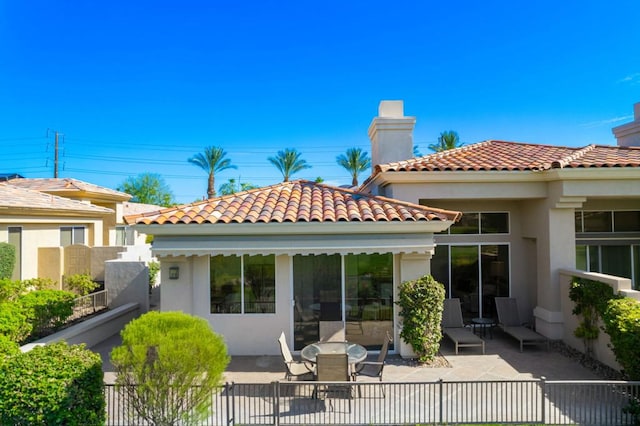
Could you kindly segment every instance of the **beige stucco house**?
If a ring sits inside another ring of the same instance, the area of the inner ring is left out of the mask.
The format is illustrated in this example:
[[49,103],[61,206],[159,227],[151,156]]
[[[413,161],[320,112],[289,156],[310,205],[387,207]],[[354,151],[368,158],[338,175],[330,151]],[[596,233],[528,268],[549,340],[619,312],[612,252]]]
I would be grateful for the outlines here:
[[399,320],[395,300],[399,283],[429,273],[445,284],[448,297],[460,297],[466,318],[494,316],[494,296],[516,296],[523,318],[531,318],[539,332],[553,339],[562,338],[564,331],[560,300],[559,270],[575,268],[626,276],[639,285],[640,265],[640,148],[629,147],[640,133],[640,107],[636,105],[635,122],[618,128],[625,141],[618,146],[589,146],[576,148],[497,141],[487,141],[440,153],[412,159],[414,117],[405,116],[402,101],[383,101],[369,128],[373,173],[356,192],[302,181],[268,187],[148,214],[126,217],[135,228],[155,236],[153,251],[163,262],[161,310],[179,310],[206,318],[215,330],[223,334],[232,354],[277,354],[276,338],[283,330],[296,350],[317,338],[319,321],[342,320],[348,339],[375,349],[387,330],[395,337],[395,351],[403,355],[411,353],[398,337]]
[[[150,246],[145,243],[145,235],[133,231],[123,220],[124,216],[142,211],[157,210],[161,207],[128,202],[131,195],[71,178],[14,178],[0,184],[0,240],[16,245],[18,259],[13,275],[13,279],[26,279],[38,277],[47,277],[59,282],[64,271],[62,247],[80,245],[89,247],[112,248],[97,255],[95,261],[102,264],[105,259],[115,258],[119,252],[121,257],[145,261],[151,259]],[[102,279],[101,271],[97,278]]]

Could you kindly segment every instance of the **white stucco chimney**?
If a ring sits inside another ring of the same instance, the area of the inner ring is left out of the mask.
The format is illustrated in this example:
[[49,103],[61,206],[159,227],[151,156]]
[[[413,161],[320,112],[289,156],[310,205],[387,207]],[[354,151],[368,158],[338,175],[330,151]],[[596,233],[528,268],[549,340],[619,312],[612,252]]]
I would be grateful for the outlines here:
[[415,124],[415,117],[408,117],[404,116],[403,105],[403,101],[399,100],[393,101],[380,101],[378,116],[374,118],[371,123],[368,130],[368,134],[371,141],[371,152],[372,166],[409,159],[413,157],[413,131]]
[[618,146],[628,147],[631,146],[640,146],[640,102],[634,104],[634,121],[617,127],[613,127],[612,131],[616,138]]

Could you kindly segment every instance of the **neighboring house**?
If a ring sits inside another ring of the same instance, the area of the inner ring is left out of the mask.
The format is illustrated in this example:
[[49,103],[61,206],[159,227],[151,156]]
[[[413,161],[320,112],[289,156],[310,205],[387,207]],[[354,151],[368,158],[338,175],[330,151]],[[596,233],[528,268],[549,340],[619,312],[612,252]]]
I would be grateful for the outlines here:
[[[7,195],[2,197],[1,205],[7,204],[9,208],[0,212],[0,241],[8,241],[17,246],[20,262],[17,263],[14,277],[24,279],[37,277],[46,271],[45,275],[59,282],[60,268],[50,264],[56,258],[39,259],[38,250],[42,248],[53,248],[74,245],[84,245],[90,247],[117,247],[126,246],[126,250],[105,250],[96,260],[113,258],[118,251],[120,258],[147,261],[151,259],[150,246],[144,242],[146,237],[133,231],[123,221],[124,215],[143,211],[158,210],[162,207],[128,202],[131,195],[71,178],[13,178],[3,183],[5,193],[13,188],[23,190],[25,194],[31,194],[30,198],[25,195],[13,199]],[[34,208],[31,204],[33,200],[41,200]],[[46,216],[38,209],[46,208]],[[44,205],[46,199],[50,201],[48,207]],[[102,280],[102,271],[97,278]],[[62,205],[66,207],[61,210],[57,208]],[[1,237],[4,231],[6,238]],[[76,213],[71,212],[75,207]]]
[[[614,129],[622,146],[591,145],[579,148],[494,141],[489,141],[413,159],[413,117],[404,116],[402,101],[383,101],[370,127],[373,173],[356,192],[302,181],[277,185],[153,213],[127,217],[127,222],[155,236],[153,251],[163,263],[161,310],[180,310],[206,318],[215,330],[225,336],[231,354],[277,354],[276,338],[282,329],[297,349],[317,338],[319,320],[340,320],[345,324],[347,339],[374,348],[384,332],[390,330],[398,343],[398,311],[394,304],[399,283],[429,273],[445,284],[448,297],[460,297],[465,317],[494,316],[493,297],[510,296],[518,298],[522,318],[533,318],[538,332],[559,340],[564,332],[560,300],[559,270],[576,268],[630,277],[638,288],[640,272],[640,149],[628,146],[640,142],[640,104],[635,105],[635,122]],[[394,349],[404,355],[410,351],[402,343]]]
[[374,349],[380,347],[387,331],[397,336],[397,311],[393,305],[400,282],[425,275],[434,247],[434,233],[445,232],[459,217],[459,212],[436,209],[306,181],[293,181],[151,213],[126,217],[126,221],[142,232],[154,234],[153,252],[162,263],[161,310],[178,310],[205,318],[225,339],[231,355],[278,354],[277,336],[284,330],[297,349],[318,340],[318,321],[345,321],[347,339]]
[[[430,205],[463,212],[462,220],[434,239],[437,245],[430,269],[434,277],[445,284],[449,297],[460,297],[466,317],[494,316],[493,297],[511,295],[519,300],[521,318],[534,319],[537,330],[551,338],[560,339],[563,333],[558,270],[577,269],[631,278],[636,289],[640,288],[640,147],[631,147],[640,144],[640,103],[635,105],[635,121],[614,129],[620,146],[590,145],[578,148],[496,141],[488,141],[418,158],[412,158],[411,134],[416,118],[404,116],[401,102],[383,102],[371,128],[373,173],[359,190],[411,202]],[[383,137],[377,137],[375,129],[381,127],[394,128]]]
[[0,186],[0,240],[13,244],[16,248],[17,260],[12,279],[25,279],[38,277],[38,248],[43,247],[53,247],[76,242],[93,245],[96,235],[102,236],[104,220],[115,212],[111,209],[15,186],[3,182]]

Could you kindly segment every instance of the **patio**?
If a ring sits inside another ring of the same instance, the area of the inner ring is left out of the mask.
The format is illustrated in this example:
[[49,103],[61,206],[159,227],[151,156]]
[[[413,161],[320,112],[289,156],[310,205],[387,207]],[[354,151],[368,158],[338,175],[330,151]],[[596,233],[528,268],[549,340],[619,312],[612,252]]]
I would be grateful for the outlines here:
[[[441,346],[441,353],[450,366],[446,367],[419,366],[412,360],[403,359],[397,355],[388,355],[383,378],[384,382],[424,382],[442,379],[448,381],[500,380],[523,380],[544,377],[549,380],[596,380],[600,378],[576,361],[552,349],[548,351],[542,347],[528,347],[521,353],[517,342],[497,329],[493,332],[493,339],[486,338],[486,354],[482,355],[478,348],[464,348],[455,356],[453,344],[447,339],[443,339]],[[280,356],[233,356],[225,374],[225,381],[240,383],[267,383],[283,379],[285,370]],[[109,361],[109,353],[113,346],[120,344],[120,337],[116,335],[91,349],[101,354],[106,383],[113,383],[115,375],[113,367]],[[377,355],[369,353],[368,359],[373,360]],[[274,338],[273,344],[278,345]]]

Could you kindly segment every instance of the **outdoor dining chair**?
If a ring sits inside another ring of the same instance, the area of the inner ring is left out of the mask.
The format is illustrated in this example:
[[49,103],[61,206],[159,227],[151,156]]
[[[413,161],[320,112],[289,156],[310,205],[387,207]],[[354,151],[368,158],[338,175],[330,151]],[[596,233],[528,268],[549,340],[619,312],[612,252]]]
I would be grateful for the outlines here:
[[[318,354],[316,358],[316,380],[319,382],[349,382],[350,380],[348,357],[347,353],[341,354],[332,354]],[[352,388],[350,384],[337,384],[319,385],[316,391],[316,395],[324,394],[325,399],[329,399],[329,407],[333,408],[332,398],[348,399],[349,403],[349,411],[351,411]]]
[[[383,371],[385,365],[388,352],[388,347],[392,340],[388,332],[387,331],[379,354],[376,361],[363,361],[355,365],[352,375],[353,380],[356,381],[358,376],[378,378],[380,382],[382,381]],[[361,388],[358,387],[359,396],[361,396]],[[382,388],[383,397],[384,395],[384,388]]]
[[344,325],[342,321],[319,321],[319,342],[342,342],[346,341],[345,329]]
[[286,369],[285,377],[289,382],[292,377],[303,377],[308,375],[311,380],[315,372],[314,371],[313,365],[300,361],[295,361],[288,346],[284,332],[282,332],[278,340],[283,361]]

